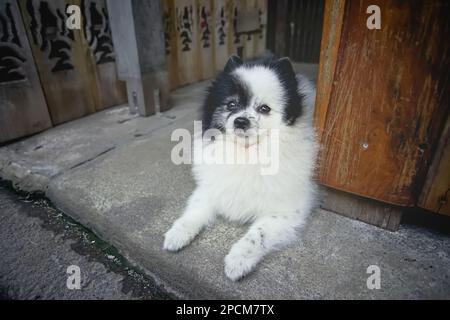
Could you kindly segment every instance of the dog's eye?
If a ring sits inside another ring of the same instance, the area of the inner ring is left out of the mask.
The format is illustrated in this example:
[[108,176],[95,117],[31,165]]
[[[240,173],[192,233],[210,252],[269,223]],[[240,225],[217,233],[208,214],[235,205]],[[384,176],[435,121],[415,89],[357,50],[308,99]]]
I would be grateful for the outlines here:
[[236,109],[237,105],[235,101],[230,101],[229,103],[228,101],[227,108],[228,110],[232,111]]
[[257,109],[258,112],[264,114],[268,114],[271,110],[272,109],[268,106],[264,104],[264,105],[259,106]]

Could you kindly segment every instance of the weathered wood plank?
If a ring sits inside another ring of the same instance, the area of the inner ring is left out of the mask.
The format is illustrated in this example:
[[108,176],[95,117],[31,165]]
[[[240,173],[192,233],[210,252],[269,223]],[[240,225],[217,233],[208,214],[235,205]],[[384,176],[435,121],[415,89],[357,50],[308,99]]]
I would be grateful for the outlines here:
[[98,111],[117,105],[126,103],[127,99],[125,82],[118,80],[115,58],[115,50],[113,45],[106,3],[106,0],[77,0],[72,3],[80,5],[84,20],[80,42],[83,48],[89,48],[89,50],[84,49],[85,55],[81,57],[87,66],[86,70],[88,73],[86,77],[90,83],[89,87],[94,97],[95,109]]
[[52,126],[44,95],[40,83],[39,79],[18,6],[16,1],[0,0],[0,15],[2,22],[0,30],[0,143],[6,142],[10,140],[33,134],[51,127]]
[[183,85],[199,81],[201,77],[199,70],[200,65],[198,57],[198,44],[199,40],[198,27],[198,13],[196,9],[196,0],[175,0],[176,29],[177,47],[178,73],[178,81],[179,85]]
[[241,38],[243,45],[243,52],[242,54],[244,59],[250,59],[255,58],[263,54],[265,50],[266,44],[266,35],[267,13],[267,0],[250,0],[242,2],[241,7],[238,6],[238,10],[252,11],[256,11],[258,13],[259,27],[261,32],[249,34],[250,35],[242,35]]
[[199,70],[199,76],[201,80],[211,79],[215,75],[214,64],[214,44],[213,39],[214,25],[212,4],[212,0],[197,0],[196,6],[197,10],[197,29],[199,40],[197,45],[199,64],[198,62]]
[[83,58],[85,53],[80,41],[81,37],[81,32],[77,30],[73,31],[66,28],[65,23],[67,16],[65,12],[66,4],[64,0],[47,1],[37,0],[19,0],[19,3],[33,54],[52,120],[54,125],[75,119],[96,111],[93,93],[89,88],[90,81],[87,77],[88,72],[86,64]]
[[[328,1],[327,7],[336,8],[326,18],[325,27],[323,60],[320,73],[322,87],[319,87],[317,124],[320,131],[322,147],[319,179],[322,184],[341,190],[393,204],[405,206],[415,205],[424,180],[428,164],[435,148],[439,133],[448,110],[450,96],[448,88],[449,74],[443,70],[450,70],[450,42],[443,39],[450,39],[449,3],[445,1],[417,1],[413,2],[393,1],[363,1],[358,2],[348,1],[345,8],[344,25],[339,42],[330,42],[337,34],[327,24],[334,15],[341,16],[342,12],[341,5]],[[382,30],[369,30],[366,26],[366,8],[372,4],[380,5],[382,16]],[[335,69],[332,62],[336,57],[335,50],[340,42]]]
[[361,221],[392,231],[397,231],[399,227],[402,215],[402,208],[379,202],[336,190],[327,188],[324,191],[321,207],[325,209],[353,219]]
[[432,163],[428,172],[426,181],[419,200],[418,206],[419,206],[430,211],[450,216],[450,113],[447,119],[446,124],[442,134],[439,140],[439,144],[434,156]]
[[325,2],[323,26],[323,31],[321,43],[321,51],[319,69],[318,75],[317,92],[315,108],[315,115],[314,119],[319,141],[321,141],[323,132],[325,129],[325,125],[330,98],[336,66],[344,18],[345,0],[326,0]]
[[267,35],[267,31],[268,9],[268,0],[257,0],[256,5],[258,9],[259,14],[260,24],[261,33],[256,35],[255,42],[254,47],[255,45],[254,52],[254,57],[257,57],[261,55],[266,51]]
[[233,9],[232,4],[233,6],[232,0],[216,0],[213,2],[214,10],[214,24],[215,28],[214,37],[214,50],[215,72],[220,72],[224,67],[230,55],[234,51],[230,51],[230,47],[232,47],[232,43],[233,39],[232,34],[232,19]]
[[[230,0],[164,0],[164,32],[166,39],[166,52],[171,88],[211,78],[223,69],[230,55],[235,54],[241,54],[244,59],[250,59],[262,54],[266,48],[267,0],[252,0],[248,1]],[[254,9],[259,13],[259,22],[262,32],[248,35],[236,33],[238,12]]]
[[167,66],[169,77],[170,90],[177,87],[179,83],[178,76],[178,61],[177,54],[178,50],[176,28],[176,20],[175,7],[174,0],[164,0],[163,4],[164,6],[164,24],[165,46],[165,50],[167,62]]

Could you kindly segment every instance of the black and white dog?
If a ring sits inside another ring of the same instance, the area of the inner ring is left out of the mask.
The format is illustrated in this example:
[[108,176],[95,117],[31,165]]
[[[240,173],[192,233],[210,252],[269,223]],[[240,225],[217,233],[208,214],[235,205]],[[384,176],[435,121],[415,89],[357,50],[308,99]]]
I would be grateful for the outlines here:
[[[224,70],[217,78],[209,89],[203,108],[203,131],[214,129],[223,135],[219,138],[217,134],[213,139],[203,139],[201,152],[204,157],[215,158],[225,150],[234,149],[237,154],[258,155],[262,149],[277,150],[276,159],[279,163],[276,171],[269,174],[262,174],[261,163],[227,164],[211,161],[207,163],[194,161],[193,172],[198,186],[190,198],[183,214],[165,235],[164,248],[171,251],[177,251],[188,245],[204,227],[219,214],[231,220],[241,223],[252,222],[251,226],[245,236],[234,244],[225,259],[225,273],[231,280],[238,280],[253,270],[266,254],[294,240],[299,229],[315,205],[316,186],[313,180],[317,148],[312,122],[312,115],[315,98],[315,88],[306,78],[295,74],[291,63],[288,58],[276,59],[272,58],[256,62],[243,63],[237,56],[231,56]],[[275,131],[278,138],[267,148],[269,138]]]

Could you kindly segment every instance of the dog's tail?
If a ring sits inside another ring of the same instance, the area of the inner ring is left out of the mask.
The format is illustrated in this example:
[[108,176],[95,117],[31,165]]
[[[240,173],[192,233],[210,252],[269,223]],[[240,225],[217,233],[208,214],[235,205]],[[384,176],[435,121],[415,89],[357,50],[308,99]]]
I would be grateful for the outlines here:
[[298,84],[298,92],[303,99],[303,105],[304,115],[312,119],[314,111],[315,102],[316,96],[316,89],[314,84],[305,76],[301,74],[297,74],[296,76]]

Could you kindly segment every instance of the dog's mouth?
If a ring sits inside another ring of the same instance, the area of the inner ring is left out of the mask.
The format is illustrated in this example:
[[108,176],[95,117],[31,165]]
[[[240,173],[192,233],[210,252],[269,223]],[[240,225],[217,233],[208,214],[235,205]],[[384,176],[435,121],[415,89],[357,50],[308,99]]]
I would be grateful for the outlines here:
[[261,139],[264,139],[257,132],[256,130],[250,129],[246,130],[238,129],[234,129],[233,133],[237,143],[243,145],[248,148],[249,147],[260,143]]
[[234,129],[234,134],[239,138],[247,139],[248,138],[254,137],[256,135],[252,132],[249,132],[249,130],[243,131],[245,130],[239,129]]
[[250,128],[251,129],[242,130],[244,129],[235,128],[233,131],[234,135],[239,138],[244,139],[249,139],[256,138],[258,137],[258,133],[257,130]]

